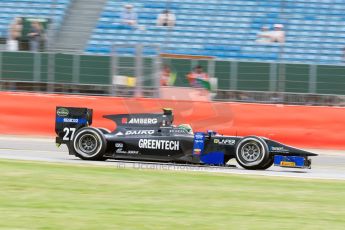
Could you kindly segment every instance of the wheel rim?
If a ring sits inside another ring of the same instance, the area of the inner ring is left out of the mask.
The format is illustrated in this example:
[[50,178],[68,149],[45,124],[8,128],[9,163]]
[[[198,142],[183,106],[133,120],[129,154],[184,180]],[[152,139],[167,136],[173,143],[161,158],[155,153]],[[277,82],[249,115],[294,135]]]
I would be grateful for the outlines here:
[[[267,146],[265,145],[264,141],[260,141],[260,139],[255,137],[246,137],[241,140],[238,144],[236,150],[236,159],[242,167],[249,167],[253,168],[257,166],[262,163],[262,162],[268,154],[267,150]],[[253,154],[251,157],[248,156],[249,150],[253,150],[249,152]]]
[[249,143],[244,144],[242,148],[241,149],[241,154],[244,160],[248,162],[252,162],[257,161],[261,154],[261,149],[259,145],[257,143],[253,142],[249,142]]
[[95,152],[94,152],[97,148],[98,144],[98,140],[97,139],[94,135],[90,134],[83,134],[85,135],[81,136],[78,142],[78,146],[81,151],[86,154],[90,156],[95,154]]

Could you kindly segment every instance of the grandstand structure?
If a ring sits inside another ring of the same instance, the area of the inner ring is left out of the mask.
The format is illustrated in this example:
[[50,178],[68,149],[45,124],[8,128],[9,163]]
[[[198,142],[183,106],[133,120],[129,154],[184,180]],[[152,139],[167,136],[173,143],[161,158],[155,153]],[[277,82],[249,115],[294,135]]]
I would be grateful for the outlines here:
[[[110,54],[112,46],[143,44],[151,46],[157,44],[164,53],[212,56],[223,59],[236,59],[274,61],[300,61],[314,63],[339,63],[343,61],[345,42],[345,0],[200,0],[187,1],[183,0],[104,0],[100,1],[82,0],[3,0],[0,3],[0,37],[6,37],[9,26],[14,17],[37,17],[50,18],[53,23],[52,29],[59,31],[50,38],[55,41],[51,48],[57,50],[66,50],[83,51],[93,54]],[[286,42],[282,44],[277,43],[259,44],[255,41],[262,25],[272,28],[277,23],[282,24],[286,33]],[[139,28],[133,29],[121,26],[120,17],[124,4],[132,4],[138,16]],[[170,9],[176,16],[176,26],[172,28],[156,26],[157,15],[165,9]],[[134,49],[118,49],[121,53],[134,54]],[[144,55],[155,54],[155,49],[144,49]]]
[[[112,45],[131,44],[158,44],[165,53],[202,55],[236,59],[276,61],[296,61],[326,63],[338,63],[342,61],[345,44],[345,19],[344,15],[345,5],[345,0],[212,0],[150,0],[128,1],[108,0],[88,43],[86,49],[87,53],[99,53],[106,54],[110,52]],[[262,26],[273,27],[275,23],[283,24],[286,32],[286,42],[282,44],[257,44],[255,41]],[[129,3],[133,4],[138,15],[138,23],[145,29],[130,29],[120,26],[120,15],[124,4]],[[171,9],[175,14],[177,19],[175,28],[156,27],[156,16],[166,8]],[[122,49],[121,52],[129,53],[134,52],[129,49]],[[151,54],[154,50],[146,50],[145,54]]]

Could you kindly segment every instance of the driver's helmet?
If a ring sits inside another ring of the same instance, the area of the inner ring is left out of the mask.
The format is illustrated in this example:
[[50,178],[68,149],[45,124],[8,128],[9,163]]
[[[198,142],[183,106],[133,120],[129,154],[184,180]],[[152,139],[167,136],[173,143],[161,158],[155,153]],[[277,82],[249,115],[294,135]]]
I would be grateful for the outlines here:
[[186,130],[189,134],[193,134],[193,132],[192,127],[188,124],[180,124],[178,127],[178,128]]

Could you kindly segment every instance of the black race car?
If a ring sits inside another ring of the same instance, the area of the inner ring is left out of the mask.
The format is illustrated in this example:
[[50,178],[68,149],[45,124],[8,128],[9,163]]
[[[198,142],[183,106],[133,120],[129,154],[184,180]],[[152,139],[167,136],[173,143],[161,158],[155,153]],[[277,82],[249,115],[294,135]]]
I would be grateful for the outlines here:
[[244,169],[254,169],[263,170],[275,165],[284,167],[305,168],[310,168],[312,162],[308,157],[318,155],[313,153],[285,145],[263,137],[253,136],[242,137],[238,136],[224,136],[212,131],[193,133],[189,125],[173,125],[173,115],[171,109],[164,109],[162,114],[120,114],[103,116],[117,123],[114,132],[103,128],[91,127],[93,110],[86,108],[56,107],[56,121],[55,130],[57,135],[56,144],[67,144],[70,154],[85,160],[95,160],[118,159],[198,164],[226,166],[228,161],[234,157]]

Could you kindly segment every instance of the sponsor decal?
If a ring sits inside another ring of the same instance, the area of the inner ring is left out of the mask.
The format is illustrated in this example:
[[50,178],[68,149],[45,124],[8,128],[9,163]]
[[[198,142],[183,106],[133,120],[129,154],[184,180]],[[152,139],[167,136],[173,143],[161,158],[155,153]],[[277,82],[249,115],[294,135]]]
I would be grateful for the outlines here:
[[138,144],[139,148],[147,149],[151,149],[168,150],[179,150],[179,141],[160,140],[144,139],[140,139]]
[[128,154],[139,154],[139,151],[132,150],[128,150],[127,153]]
[[57,117],[56,120],[57,123],[70,123],[81,124],[85,124],[87,123],[86,119],[82,118],[78,119],[79,118],[69,118]]
[[288,152],[288,150],[283,147],[276,147],[272,146],[271,149],[271,151],[278,152]]
[[128,154],[135,155],[139,154],[139,151],[131,150],[126,151],[121,148],[120,148],[116,150],[116,153],[121,154]]
[[77,123],[80,121],[78,119],[70,118],[65,118],[64,117],[63,122],[70,123]]
[[201,154],[201,149],[194,149],[194,154],[199,155]]
[[204,138],[205,137],[201,134],[195,134],[195,139],[199,139],[199,140]]
[[121,132],[119,132],[114,135],[118,136],[125,135]]
[[214,143],[216,144],[223,145],[234,145],[236,141],[232,139],[220,139],[222,140],[218,139],[214,139]]
[[123,148],[123,143],[115,143],[115,147],[118,148]]
[[121,154],[127,154],[127,151],[125,151],[121,148],[120,148],[116,150],[116,153]]
[[285,167],[295,167],[296,165],[296,163],[294,162],[281,161],[280,164],[280,166]]
[[152,135],[154,132],[154,130],[129,130],[125,132],[125,135]]
[[156,124],[158,123],[158,119],[156,118],[131,118],[128,122],[128,124]]
[[187,131],[183,129],[172,129],[168,131],[171,133],[183,134],[187,133]]
[[63,117],[65,117],[69,115],[69,113],[68,109],[64,108],[59,108],[57,111],[57,115]]
[[126,124],[128,120],[127,118],[122,118],[121,121],[122,124]]

